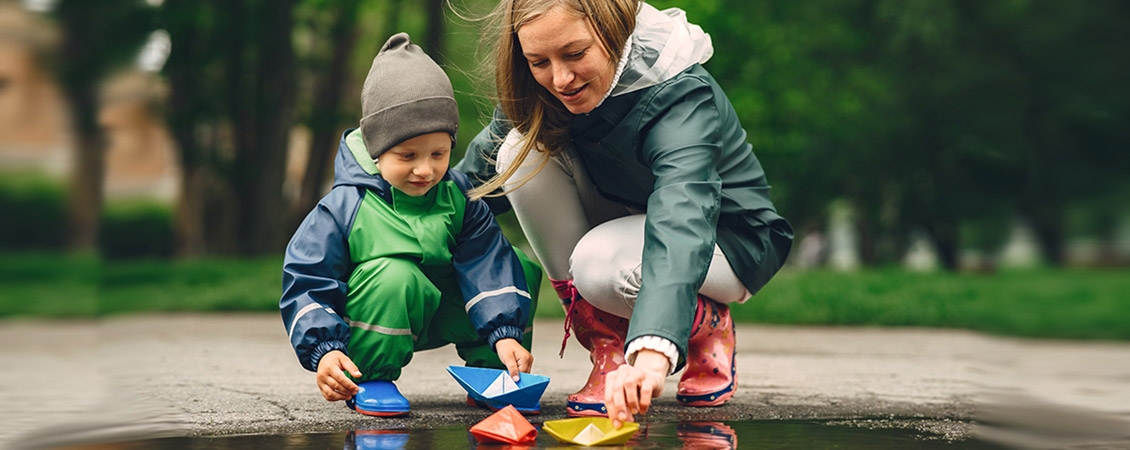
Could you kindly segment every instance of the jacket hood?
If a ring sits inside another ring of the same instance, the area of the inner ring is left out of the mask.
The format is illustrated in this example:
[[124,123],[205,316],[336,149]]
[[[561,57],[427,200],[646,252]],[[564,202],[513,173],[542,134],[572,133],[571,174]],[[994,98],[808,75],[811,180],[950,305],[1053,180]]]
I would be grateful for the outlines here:
[[714,53],[710,36],[698,26],[689,22],[684,11],[677,8],[671,8],[660,11],[649,4],[641,2],[636,27],[627,44],[630,48],[625,53],[626,57],[621,61],[615,86],[611,89],[610,96],[616,96],[640,90],[665,81],[682,72],[695,64],[706,63]]
[[382,195],[389,190],[389,184],[380,175],[376,165],[369,155],[365,147],[362,136],[358,129],[350,129],[343,134],[334,163],[334,187],[343,186],[355,186],[369,188]]

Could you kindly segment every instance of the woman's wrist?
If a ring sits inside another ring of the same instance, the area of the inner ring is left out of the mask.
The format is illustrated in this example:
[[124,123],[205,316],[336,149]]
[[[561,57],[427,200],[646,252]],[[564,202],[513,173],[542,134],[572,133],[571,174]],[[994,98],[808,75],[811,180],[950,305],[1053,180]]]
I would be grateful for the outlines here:
[[664,377],[670,373],[670,363],[666,355],[649,349],[642,349],[637,355],[633,367],[656,373],[663,374]]
[[661,356],[664,366],[660,368],[664,375],[669,375],[676,366],[678,361],[678,350],[674,343],[667,339],[659,336],[650,335],[639,337],[631,341],[627,349],[625,356],[625,360],[634,367],[640,367],[643,362],[639,360],[640,355],[649,354],[647,364],[652,368],[659,365],[654,360]]

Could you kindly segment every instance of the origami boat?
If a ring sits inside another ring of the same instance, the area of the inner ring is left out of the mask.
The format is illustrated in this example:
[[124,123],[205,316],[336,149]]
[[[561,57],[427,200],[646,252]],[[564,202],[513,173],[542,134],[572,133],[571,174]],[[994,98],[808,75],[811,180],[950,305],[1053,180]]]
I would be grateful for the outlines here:
[[561,442],[587,446],[610,445],[622,445],[632,438],[639,428],[639,424],[634,422],[625,422],[620,429],[615,429],[610,419],[602,417],[582,417],[576,418],[547,421],[543,423],[542,430]]
[[470,428],[470,432],[478,442],[486,444],[495,443],[523,445],[532,444],[536,441],[537,431],[529,421],[510,404]]
[[506,370],[457,366],[449,366],[448,371],[467,392],[470,397],[478,402],[485,404],[496,411],[512,404],[519,412],[536,412],[541,410],[540,399],[549,383],[549,377],[524,373],[519,374],[520,378],[518,382],[514,382]]

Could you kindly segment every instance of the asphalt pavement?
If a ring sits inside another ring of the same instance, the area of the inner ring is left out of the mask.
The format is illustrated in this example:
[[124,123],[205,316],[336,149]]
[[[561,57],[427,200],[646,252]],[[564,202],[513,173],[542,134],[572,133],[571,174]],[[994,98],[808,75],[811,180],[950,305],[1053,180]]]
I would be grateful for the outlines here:
[[[340,403],[325,402],[315,388],[313,374],[299,367],[277,314],[235,314],[130,315],[94,321],[0,320],[0,406],[0,448],[57,448],[72,445],[167,436],[207,436],[331,432],[360,429],[429,427],[476,423],[490,413],[464,405],[465,393],[446,371],[446,366],[462,364],[452,347],[417,353],[397,384],[413,406],[407,418],[383,419],[360,416]],[[1130,445],[1130,343],[1011,339],[957,330],[889,328],[791,327],[738,325],[738,390],[732,401],[719,408],[684,408],[673,400],[679,375],[671,376],[655,407],[642,421],[722,421],[800,419],[854,421],[864,426],[913,428],[949,439],[984,438],[1020,447]],[[571,337],[564,358],[557,358],[563,332],[560,321],[545,320],[535,323],[534,372],[552,378],[535,421],[564,418],[565,396],[581,387],[591,367],[586,351]]]

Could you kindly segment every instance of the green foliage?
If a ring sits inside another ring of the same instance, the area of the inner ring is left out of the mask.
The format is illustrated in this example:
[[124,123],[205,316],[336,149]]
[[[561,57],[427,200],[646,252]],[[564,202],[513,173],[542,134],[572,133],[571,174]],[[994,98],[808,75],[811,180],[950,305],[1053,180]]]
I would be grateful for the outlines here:
[[[783,271],[747,303],[733,306],[734,318],[740,322],[794,325],[891,326],[958,328],[1003,335],[1053,338],[1130,340],[1130,275],[1127,271],[1039,270],[1005,271],[992,275],[953,273],[914,273],[891,269],[850,273],[823,271]],[[245,260],[209,259],[176,261],[162,260],[136,260],[102,263],[91,257],[52,254],[0,253],[0,317],[89,318],[114,314],[161,312],[276,311],[281,288],[281,257]],[[537,316],[543,318],[560,318],[564,315],[548,282],[543,284]]]
[[[928,230],[938,243],[958,247],[963,222],[999,222],[1001,216],[1024,215],[1054,235],[1068,210],[1079,205],[1097,211],[1113,208],[1125,211],[1128,178],[1120,175],[1130,168],[1126,149],[1130,138],[1122,126],[1128,118],[1130,62],[1116,56],[1130,41],[1124,30],[1130,23],[1130,10],[1117,1],[1081,2],[880,0],[743,1],[715,0],[695,2],[654,1],[657,7],[680,6],[713,37],[715,56],[706,65],[728,93],[774,186],[774,201],[799,230],[824,218],[826,206],[835,198],[847,198],[858,211],[865,242],[901,241],[916,228]],[[903,256],[896,252],[872,255],[865,247],[863,255],[871,265],[892,262]],[[972,238],[981,248],[1001,245],[984,241],[997,233],[982,233]]]
[[100,229],[99,248],[103,257],[111,260],[137,258],[167,258],[173,256],[173,212],[168,204],[146,201],[134,201],[107,205],[103,211]]
[[980,275],[953,273],[914,273],[897,270],[879,270],[853,273],[823,271],[813,272],[782,272],[749,302],[732,308],[738,321],[783,324],[940,327],[968,329],[996,334],[1031,337],[1130,340],[1130,298],[1125,295],[1130,286],[1130,274],[1125,270],[1095,271],[1059,270],[1008,271],[990,275]]
[[0,178],[0,217],[4,218],[0,223],[0,250],[60,250],[66,245],[66,186],[61,182],[42,175],[27,173],[1,173]]

